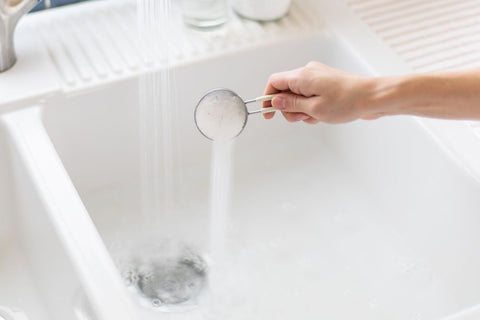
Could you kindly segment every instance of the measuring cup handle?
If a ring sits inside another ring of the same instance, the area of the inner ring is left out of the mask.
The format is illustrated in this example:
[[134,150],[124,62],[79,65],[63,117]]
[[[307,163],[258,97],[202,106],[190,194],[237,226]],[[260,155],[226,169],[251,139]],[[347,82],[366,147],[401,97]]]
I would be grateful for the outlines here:
[[249,100],[244,101],[245,104],[248,104],[254,102],[260,102],[269,101],[273,99],[277,94],[273,94],[269,95],[266,95],[262,96]]
[[[245,101],[243,102],[246,104],[253,102],[260,102],[269,101],[273,99],[277,94],[270,94],[272,95],[267,95],[261,96],[251,100]],[[264,108],[250,112],[248,112],[248,114],[252,114],[263,113],[261,114],[272,112],[276,112],[274,111],[278,110],[272,107],[266,107],[268,108]]]
[[262,114],[267,113],[274,112],[278,110],[273,107],[266,107],[268,108],[264,108],[250,112],[249,113],[249,114],[253,114],[262,113]]
[[261,102],[268,101],[272,100],[274,97],[278,95],[279,94],[269,94],[271,95],[266,95],[258,97],[255,99],[257,102]]

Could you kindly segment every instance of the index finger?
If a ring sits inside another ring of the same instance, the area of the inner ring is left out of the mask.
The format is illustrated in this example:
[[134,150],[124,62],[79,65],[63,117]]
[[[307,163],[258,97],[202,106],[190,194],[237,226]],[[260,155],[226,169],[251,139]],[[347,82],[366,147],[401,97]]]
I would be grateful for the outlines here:
[[[271,75],[267,83],[267,85],[264,91],[264,95],[268,95],[278,93],[284,91],[291,91],[289,84],[289,79],[293,77],[291,76],[299,69],[295,69],[295,70],[276,73]],[[261,104],[263,108],[272,107],[271,101],[265,101]],[[267,113],[263,114],[265,119],[269,119],[273,118],[274,114],[273,112],[271,113]]]
[[271,75],[268,81],[267,86],[265,90],[266,94],[271,94],[283,91],[291,91],[297,93],[294,83],[298,76],[300,68],[298,68],[293,70],[276,73]]
[[[267,83],[266,87],[264,91],[264,95],[268,95],[277,93],[282,92],[272,85],[271,79],[272,77],[271,75]],[[267,108],[272,106],[271,101],[272,100],[267,100],[269,101],[263,101],[262,104],[262,108]],[[275,112],[270,112],[272,113],[264,113],[263,116],[266,119],[270,119],[274,117]]]

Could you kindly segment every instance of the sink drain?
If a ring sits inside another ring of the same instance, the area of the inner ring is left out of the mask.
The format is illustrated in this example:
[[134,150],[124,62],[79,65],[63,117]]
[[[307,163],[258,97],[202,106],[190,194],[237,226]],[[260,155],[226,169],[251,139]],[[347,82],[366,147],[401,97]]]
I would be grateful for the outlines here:
[[207,271],[205,262],[200,256],[190,250],[183,250],[179,254],[173,255],[162,255],[150,257],[150,260],[143,258],[141,262],[127,273],[126,277],[127,283],[135,289],[143,298],[147,300],[152,307],[165,309],[170,307],[194,305],[198,296],[202,290],[206,282]]

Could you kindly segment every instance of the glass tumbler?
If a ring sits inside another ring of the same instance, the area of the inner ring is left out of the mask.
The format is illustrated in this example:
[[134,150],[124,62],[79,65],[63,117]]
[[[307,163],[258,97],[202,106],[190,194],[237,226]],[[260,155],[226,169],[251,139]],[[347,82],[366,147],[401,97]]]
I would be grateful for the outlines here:
[[183,13],[183,17],[186,24],[196,28],[211,28],[219,26],[225,23],[228,19],[228,13],[226,0],[181,0],[181,2]]

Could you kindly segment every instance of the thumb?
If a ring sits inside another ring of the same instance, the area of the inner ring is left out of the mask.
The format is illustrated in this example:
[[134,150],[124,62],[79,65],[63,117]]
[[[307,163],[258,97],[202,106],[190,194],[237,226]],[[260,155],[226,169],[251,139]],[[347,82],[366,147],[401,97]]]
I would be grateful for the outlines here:
[[287,112],[292,112],[309,114],[311,102],[307,97],[300,95],[293,94],[287,93],[282,93],[274,97],[271,102],[273,107],[279,110]]

